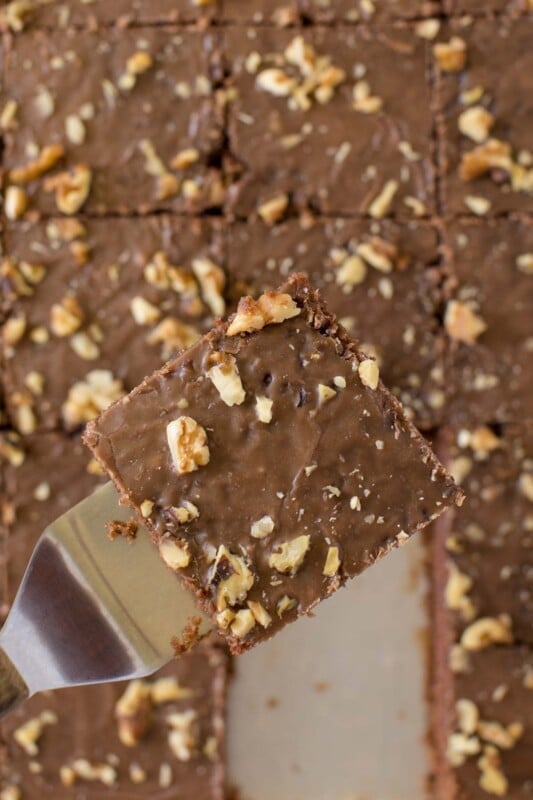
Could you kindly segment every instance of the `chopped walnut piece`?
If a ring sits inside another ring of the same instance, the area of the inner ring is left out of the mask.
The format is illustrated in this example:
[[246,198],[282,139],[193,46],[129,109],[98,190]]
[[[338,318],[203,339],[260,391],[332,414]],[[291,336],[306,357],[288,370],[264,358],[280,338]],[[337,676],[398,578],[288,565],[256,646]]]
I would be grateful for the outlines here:
[[162,358],[167,361],[172,355],[180,350],[190,346],[196,342],[200,337],[199,332],[193,327],[184,323],[173,317],[166,317],[147,335],[146,340],[149,345],[162,344]]
[[79,211],[86,201],[89,195],[92,179],[92,173],[88,166],[83,164],[79,164],[64,172],[58,174],[46,180],[44,187],[46,191],[55,191],[56,204],[60,212],[68,215],[72,215]]
[[73,760],[71,768],[76,777],[92,782],[97,780],[106,786],[112,786],[116,784],[117,780],[117,772],[115,768],[109,764],[103,763],[92,764],[86,759],[81,758]]
[[251,525],[250,534],[253,538],[260,539],[265,538],[273,532],[274,528],[274,522],[271,516],[265,515],[256,521]]
[[289,76],[281,68],[268,68],[261,71],[258,75],[256,80],[256,84],[260,89],[278,97],[286,97],[292,94],[297,85],[297,81]]
[[302,564],[306,554],[310,546],[310,535],[301,535],[278,546],[278,552],[273,552],[269,557],[269,566],[275,569],[279,572],[294,575]]
[[176,571],[184,568],[188,566],[190,562],[190,554],[187,541],[177,540],[169,536],[161,539],[159,543],[159,552],[164,562],[172,569]]
[[361,284],[364,280],[367,273],[367,268],[362,258],[358,255],[347,255],[340,265],[336,275],[336,282],[344,288],[349,290],[354,286]]
[[256,601],[247,601],[247,604],[253,615],[256,621],[265,629],[269,627],[272,623],[272,619],[270,615],[266,610],[262,604]]
[[323,575],[327,577],[333,577],[338,573],[341,563],[339,555],[339,551],[338,547],[332,546],[328,548],[328,551],[323,570]]
[[228,406],[240,405],[244,402],[246,395],[240,376],[238,369],[237,362],[234,356],[226,353],[217,353],[213,355],[212,360],[217,362],[207,371],[207,375],[210,379],[217,390],[223,402]]
[[182,712],[174,712],[168,715],[166,720],[171,729],[169,734],[168,741],[170,748],[177,759],[182,762],[186,762],[190,760],[194,754],[198,745],[197,712],[192,709]]
[[285,613],[295,608],[297,604],[297,602],[294,598],[290,598],[288,595],[284,595],[277,603],[276,608],[277,615],[281,619]]
[[467,50],[465,41],[459,37],[453,36],[448,43],[438,43],[433,46],[433,51],[439,67],[444,72],[458,72],[462,70],[466,64]]
[[516,265],[518,269],[522,272],[527,275],[533,275],[533,253],[523,253],[516,258]]
[[6,187],[4,199],[4,209],[6,217],[10,220],[19,220],[25,213],[29,204],[29,199],[25,191],[19,186],[14,185]]
[[135,296],[130,303],[130,310],[135,322],[139,325],[150,325],[154,324],[160,320],[161,314],[160,310],[154,305],[141,296]]
[[333,388],[321,383],[318,386],[318,396],[320,405],[324,404],[335,397],[337,393]]
[[459,175],[460,179],[466,182],[474,180],[485,175],[493,169],[499,169],[504,171],[510,173],[512,168],[511,147],[505,142],[495,139],[490,139],[471,150],[463,154],[459,169]]
[[519,479],[519,487],[521,492],[525,498],[532,502],[533,502],[533,473],[522,473]]
[[122,397],[124,393],[122,382],[114,378],[111,372],[107,370],[93,370],[86,375],[85,380],[75,383],[70,389],[66,400],[62,408],[63,417],[68,427],[73,428],[89,421],[96,417],[111,404]]
[[26,331],[27,325],[26,317],[20,314],[19,315],[11,316],[4,324],[2,330],[4,345],[10,348],[15,346],[23,337]]
[[458,700],[455,705],[459,728],[461,732],[469,736],[475,734],[479,720],[479,711],[475,703],[468,699],[463,698]]
[[20,788],[13,784],[11,784],[4,787],[0,792],[0,800],[22,800],[22,794]]
[[472,579],[465,574],[460,572],[453,562],[450,562],[448,566],[448,578],[445,590],[445,602],[448,608],[455,610],[460,612],[465,620],[469,621],[473,619],[475,615],[475,609],[471,599],[467,595],[472,586]]
[[198,507],[189,501],[183,501],[181,505],[177,507],[172,507],[172,512],[179,524],[185,524],[199,517],[199,511]]
[[500,722],[480,720],[477,726],[477,732],[481,739],[502,749],[512,749],[522,734],[523,730],[523,726],[519,723],[515,723],[505,727]]
[[479,336],[485,331],[487,327],[484,321],[467,304],[453,300],[448,302],[446,309],[444,321],[445,328],[449,336],[456,341],[461,341],[468,344],[474,344]]
[[205,429],[192,418],[187,416],[182,416],[168,423],[166,431],[168,445],[170,451],[174,468],[179,475],[195,471],[198,467],[208,465],[210,456],[207,441],[207,435]]
[[96,360],[100,354],[100,350],[98,346],[91,338],[87,332],[79,332],[71,337],[70,344],[75,353],[81,358],[88,361]]
[[52,169],[65,155],[65,151],[63,145],[51,145],[43,148],[36,159],[23,167],[15,168],[11,169],[8,174],[8,182],[12,184],[26,184],[34,181]]
[[484,649],[493,644],[508,644],[513,642],[510,619],[507,615],[503,614],[498,617],[483,617],[470,624],[464,631],[461,638],[461,645],[467,650],[475,651]]
[[127,686],[124,692],[115,705],[115,716],[117,723],[119,738],[122,744],[128,747],[135,747],[147,733],[151,724],[151,712],[152,708],[150,688],[148,683],[140,680],[133,680]]
[[19,746],[23,748],[27,755],[32,756],[38,755],[39,751],[38,743],[43,733],[46,726],[57,724],[57,718],[56,713],[44,710],[39,716],[30,719],[14,730],[13,737]]
[[375,96],[373,96],[369,85],[366,80],[359,80],[354,84],[353,91],[353,108],[357,111],[364,113],[377,113],[382,109],[383,103],[382,98]]
[[228,605],[233,606],[244,601],[248,592],[254,584],[254,576],[242,557],[232,553],[222,544],[218,549],[210,574],[210,583],[216,587],[217,601],[217,611],[223,611]]
[[301,311],[290,295],[277,292],[265,292],[256,301],[249,297],[241,298],[234,316],[227,329],[227,335],[231,336],[241,333],[247,333],[259,330],[269,324],[277,324],[299,315]]
[[61,302],[52,305],[50,313],[50,327],[55,336],[62,337],[66,337],[71,335],[79,329],[83,321],[83,313],[79,304],[75,297],[71,295],[66,295]]
[[458,126],[461,133],[478,143],[485,142],[495,121],[493,115],[482,106],[476,105],[470,107],[461,113],[458,120]]
[[358,373],[362,383],[372,390],[376,390],[379,383],[379,368],[377,362],[372,359],[365,359],[358,364]]
[[458,767],[465,763],[468,756],[477,755],[481,750],[481,744],[479,740],[476,736],[468,736],[463,733],[453,733],[448,736],[447,754],[446,752],[448,762],[453,766]]
[[398,251],[396,247],[383,239],[374,235],[368,242],[363,242],[357,246],[357,253],[366,263],[379,271],[386,273],[391,273],[398,258]]
[[371,217],[375,219],[381,219],[387,214],[392,204],[393,199],[397,192],[400,184],[395,180],[389,180],[384,185],[381,191],[378,195],[372,202],[369,207],[368,212]]
[[181,700],[190,698],[194,695],[194,691],[186,687],[180,685],[175,677],[163,677],[155,680],[150,686],[150,690],[152,702],[156,705],[160,705]]
[[216,316],[223,316],[226,310],[226,306],[223,291],[225,284],[225,272],[209,258],[203,257],[201,258],[195,258],[192,262],[192,269],[197,280],[200,285],[203,299],[212,312]]
[[178,153],[170,162],[170,166],[172,169],[185,170],[200,160],[200,152],[195,148],[186,148]]
[[289,197],[285,194],[280,194],[262,203],[257,210],[260,217],[266,224],[272,226],[282,218],[289,205]]
[[508,781],[501,769],[501,761],[500,756],[496,748],[488,744],[484,749],[483,754],[478,760],[478,764],[481,774],[479,781],[480,787],[488,793],[503,797],[507,794],[508,786]]
[[273,414],[273,401],[266,396],[258,395],[256,398],[255,409],[256,407],[256,414],[259,421],[265,424],[269,424],[272,420]]
[[256,620],[255,616],[250,609],[242,609],[236,612],[233,620],[230,625],[230,629],[233,634],[239,638],[243,638],[256,626]]
[[464,203],[471,212],[478,216],[483,216],[487,214],[491,208],[491,204],[489,200],[483,197],[471,195],[467,195],[464,199]]

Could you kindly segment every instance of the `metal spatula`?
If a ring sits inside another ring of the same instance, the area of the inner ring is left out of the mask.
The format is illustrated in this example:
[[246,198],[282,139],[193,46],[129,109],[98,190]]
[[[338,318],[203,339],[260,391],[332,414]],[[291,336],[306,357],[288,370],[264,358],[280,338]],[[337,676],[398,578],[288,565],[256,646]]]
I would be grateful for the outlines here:
[[131,544],[121,537],[111,543],[106,535],[105,524],[111,520],[129,520],[132,511],[120,506],[115,488],[109,482],[46,528],[39,540],[8,618],[0,634],[0,715],[26,697],[43,690],[147,676],[172,659],[174,652],[171,640],[180,635],[193,617],[202,617],[200,633],[208,632],[210,624],[198,611],[191,596],[181,587],[177,578],[164,564],[146,532],[140,529]]

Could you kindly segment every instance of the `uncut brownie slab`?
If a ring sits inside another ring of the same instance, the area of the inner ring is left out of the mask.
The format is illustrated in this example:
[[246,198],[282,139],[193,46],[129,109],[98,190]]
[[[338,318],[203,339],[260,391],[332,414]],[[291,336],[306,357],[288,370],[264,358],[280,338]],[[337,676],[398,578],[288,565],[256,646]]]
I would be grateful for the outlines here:
[[247,293],[255,295],[278,286],[290,273],[303,272],[322,293],[330,309],[340,320],[349,333],[359,341],[363,350],[377,358],[385,385],[401,400],[418,427],[430,428],[441,418],[443,398],[442,361],[443,338],[439,331],[437,315],[440,307],[441,272],[438,266],[438,235],[434,226],[421,222],[401,224],[388,220],[370,222],[339,219],[324,221],[305,217],[299,220],[288,220],[269,227],[259,220],[231,224],[228,229],[227,266],[229,295],[234,300]]
[[531,139],[533,120],[533,19],[525,15],[521,18],[475,19],[470,17],[442,27],[434,49],[437,78],[438,127],[440,132],[443,200],[444,211],[448,214],[472,213],[482,215],[531,210],[533,186],[533,153]]
[[8,256],[2,266],[4,295],[11,309],[3,338],[3,345],[8,403],[12,419],[23,434],[44,428],[76,428],[96,414],[102,402],[110,402],[137,384],[172,355],[196,339],[211,326],[214,317],[224,314],[224,278],[219,227],[208,221],[157,216],[137,219],[55,219],[40,223],[11,222],[4,233]]
[[228,208],[236,214],[246,216],[257,208],[263,217],[276,219],[288,202],[328,213],[367,214],[375,218],[392,215],[410,217],[429,213],[434,205],[430,95],[426,77],[427,43],[405,27],[370,28],[355,26],[313,26],[301,29],[253,28],[224,30],[224,49],[227,74],[229,149],[236,162],[237,183],[228,190]]
[[129,0],[44,0],[32,0],[23,4],[3,0],[0,4],[0,22],[4,28],[17,32],[27,28],[41,26],[56,29],[67,28],[72,25],[81,25],[116,24],[123,27],[129,23],[191,22],[209,19],[215,14],[217,6],[216,0]]
[[19,217],[24,206],[48,215],[60,213],[71,215],[82,210],[98,214],[138,212],[167,208],[184,211],[214,207],[221,204],[220,175],[212,163],[220,148],[222,136],[221,114],[212,89],[218,59],[217,33],[170,27],[149,27],[121,30],[112,28],[95,32],[64,31],[52,33],[37,31],[11,37],[6,57],[3,107],[8,104],[12,114],[5,132],[4,160],[7,209],[11,194],[24,192],[27,200],[12,204]]
[[489,421],[519,421],[533,418],[533,354],[531,321],[533,317],[533,225],[530,218],[512,217],[492,221],[457,221],[447,223],[444,230],[445,258],[450,279],[450,291],[444,314],[444,324],[449,340],[445,383],[449,389],[449,400],[445,413],[455,424]]
[[293,277],[279,291],[241,300],[236,314],[150,378],[88,426],[84,439],[115,482],[122,496],[145,520],[166,563],[175,569],[228,638],[233,652],[240,652],[271,635],[311,608],[451,504],[461,502],[462,496],[392,396],[379,384],[377,363],[361,354],[301,275]]
[[[0,766],[0,787],[18,786],[22,800],[33,797],[140,798],[144,797],[175,798],[179,793],[207,800],[220,800],[223,796],[222,742],[226,659],[221,649],[205,646],[180,658],[139,688],[137,684],[129,689],[127,683],[93,686],[39,694],[3,721]],[[2,513],[5,531],[1,544],[2,563],[8,579],[3,581],[3,607],[12,602],[37,539],[46,525],[88,495],[104,478],[77,437],[53,432],[24,437],[4,430],[0,438],[0,463],[4,479]],[[128,701],[117,707],[118,700],[128,690]],[[36,719],[37,733],[33,723],[26,730],[22,726]],[[165,684],[153,682],[163,677],[170,680]]]

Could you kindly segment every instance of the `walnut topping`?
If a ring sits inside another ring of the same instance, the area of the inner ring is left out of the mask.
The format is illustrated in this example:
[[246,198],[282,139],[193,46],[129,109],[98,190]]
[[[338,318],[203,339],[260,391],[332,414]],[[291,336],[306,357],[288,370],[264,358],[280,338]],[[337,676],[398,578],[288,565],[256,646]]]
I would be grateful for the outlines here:
[[11,784],[4,787],[0,792],[0,800],[22,800],[22,796],[20,788],[13,784]]
[[466,64],[467,50],[465,41],[458,36],[453,36],[448,43],[438,43],[434,45],[433,51],[439,67],[444,72],[458,72],[462,70]]
[[522,272],[527,275],[533,275],[533,253],[526,253],[519,255],[516,259],[516,265],[518,269]]
[[476,105],[470,107],[461,113],[458,120],[459,131],[477,143],[481,143],[485,142],[495,121],[493,115],[482,106]]
[[14,185],[6,187],[4,201],[4,209],[6,216],[9,220],[16,220],[21,218],[27,210],[29,203],[29,199],[25,191],[19,186]]
[[259,421],[265,424],[269,424],[272,420],[273,414],[273,401],[269,398],[259,394],[256,398],[255,408],[257,417]]
[[243,602],[254,583],[254,576],[242,557],[232,553],[222,544],[217,551],[214,563],[211,568],[210,583],[216,586],[217,606],[217,611],[224,611],[227,606],[233,606]]
[[73,145],[81,145],[85,141],[86,135],[86,131],[84,123],[80,117],[74,113],[66,117],[65,122],[65,132],[68,139]]
[[479,336],[487,329],[485,322],[467,304],[453,300],[448,302],[446,309],[444,321],[445,327],[448,334],[452,339],[469,344],[474,344]]
[[322,405],[332,399],[336,396],[336,391],[332,388],[324,384],[320,383],[318,386],[318,392],[319,404]]
[[470,621],[475,615],[475,609],[471,599],[467,595],[472,586],[472,581],[470,577],[460,572],[458,568],[451,562],[448,567],[448,578],[445,590],[445,601],[448,608],[459,611],[465,620]]
[[191,556],[189,550],[188,543],[183,540],[177,540],[171,537],[164,537],[159,544],[159,553],[166,564],[172,569],[176,571],[185,568],[189,565]]
[[235,613],[234,618],[230,625],[231,633],[239,638],[243,638],[256,626],[256,619],[253,613],[250,609],[241,609]]
[[499,169],[504,171],[510,173],[512,169],[511,146],[505,142],[495,139],[490,139],[471,150],[463,154],[459,169],[459,175],[460,179],[466,182],[476,179],[485,175],[494,169]]
[[240,405],[244,402],[246,395],[242,383],[238,369],[237,362],[234,356],[226,353],[217,353],[213,355],[212,360],[216,359],[217,363],[207,371],[207,375],[215,386],[223,402],[228,406]]
[[169,746],[176,758],[182,762],[186,762],[190,760],[196,751],[198,744],[198,735],[197,712],[192,709],[182,712],[174,712],[168,715],[167,722],[171,729],[168,739]]
[[14,433],[8,433],[10,432],[0,435],[0,460],[4,460],[14,467],[19,467],[25,462],[25,451],[18,445],[20,444],[19,437]]
[[463,733],[452,733],[448,738],[448,744],[446,753],[448,762],[453,766],[458,767],[465,763],[467,756],[476,755],[481,752],[481,745],[479,739],[475,736],[468,736]]
[[56,204],[60,212],[68,215],[72,215],[79,211],[86,201],[89,195],[92,179],[92,174],[87,165],[79,164],[46,180],[44,187],[46,191],[55,191]]
[[506,796],[508,788],[508,781],[501,769],[501,761],[500,756],[496,748],[488,744],[484,749],[483,755],[478,759],[478,764],[481,774],[479,781],[480,787],[489,794],[493,794],[497,796]]
[[256,601],[248,601],[247,604],[253,615],[256,622],[258,622],[262,627],[266,629],[271,625],[272,619],[270,615],[266,610],[262,604]]
[[521,492],[525,498],[532,502],[533,502],[533,473],[522,473],[519,480],[519,487]]
[[360,255],[346,255],[339,268],[336,274],[336,282],[343,287],[344,290],[349,290],[354,286],[361,284],[365,279],[367,272],[367,268]]
[[377,362],[372,359],[365,359],[358,364],[358,373],[362,383],[372,390],[376,390],[379,383],[379,368]]
[[332,546],[328,548],[328,551],[323,570],[323,575],[327,577],[332,577],[337,574],[339,570],[341,562],[340,563],[339,551],[338,547]]
[[4,344],[9,348],[14,347],[23,337],[26,331],[27,325],[26,317],[21,314],[10,317],[5,323],[2,330]]
[[17,102],[11,99],[6,102],[0,113],[0,130],[5,131],[13,129],[16,125],[16,117],[18,109],[18,105]]
[[13,737],[19,746],[23,748],[27,755],[32,756],[38,755],[39,751],[38,743],[43,733],[46,726],[57,724],[57,717],[54,712],[45,710],[39,716],[30,719],[14,730]]
[[301,535],[278,546],[278,552],[271,553],[269,560],[269,566],[281,573],[294,575],[302,564],[306,554],[310,546],[310,535]]
[[459,728],[461,732],[469,736],[475,733],[476,731],[479,720],[479,711],[474,702],[468,699],[459,699],[455,705]]
[[100,353],[99,347],[93,340],[87,332],[79,332],[71,337],[70,344],[75,353],[81,358],[88,361],[95,360],[99,357]]
[[162,359],[167,360],[176,352],[192,345],[201,337],[198,331],[193,327],[184,323],[173,317],[166,317],[147,335],[146,339],[147,343],[151,345],[162,344]]
[[226,310],[226,306],[223,294],[223,290],[225,285],[225,276],[224,271],[209,258],[204,257],[194,259],[192,263],[192,269],[201,288],[203,298],[205,302],[215,316],[223,316]]
[[265,292],[256,301],[249,297],[245,297],[240,300],[235,314],[227,329],[227,335],[231,336],[241,333],[247,333],[259,330],[269,324],[277,324],[299,315],[301,311],[289,294],[274,292]]
[[185,474],[197,470],[199,466],[208,465],[210,456],[207,441],[207,435],[205,429],[189,416],[182,416],[168,423],[166,430],[167,440],[171,455],[174,468],[178,474]]
[[152,702],[156,705],[160,705],[189,698],[194,695],[194,691],[186,687],[180,685],[175,677],[164,677],[155,680],[150,686],[150,690]]
[[72,786],[78,778],[92,782],[98,781],[107,786],[112,786],[116,784],[117,780],[117,772],[115,768],[109,764],[103,763],[99,763],[93,764],[86,759],[81,758],[74,760],[71,767],[67,765],[61,768],[61,778],[63,785]]
[[170,168],[178,170],[185,170],[200,160],[200,152],[195,148],[187,148],[177,153],[170,163]]
[[64,157],[65,152],[63,145],[51,145],[43,148],[35,160],[22,167],[11,169],[8,174],[8,182],[12,184],[26,184],[34,181],[49,171]]
[[87,422],[95,418],[110,405],[122,397],[125,392],[121,381],[114,378],[111,372],[107,370],[93,370],[87,374],[85,380],[75,383],[70,389],[66,400],[62,408],[63,417],[68,427],[72,428]]
[[432,40],[436,38],[440,29],[441,24],[439,19],[432,18],[423,20],[415,24],[415,34],[421,38],[428,40]]
[[394,245],[377,236],[373,236],[368,242],[363,242],[357,246],[357,253],[366,263],[379,271],[386,273],[390,273],[393,269],[395,264],[398,259],[398,250]]
[[467,195],[464,199],[464,203],[471,212],[478,216],[483,216],[487,214],[491,208],[491,204],[489,200],[483,197],[471,195]]
[[179,524],[185,524],[193,520],[198,518],[200,513],[198,507],[189,501],[183,501],[181,505],[177,507],[172,507],[172,512],[178,523]]
[[481,739],[502,749],[511,749],[515,746],[516,742],[521,736],[523,732],[523,727],[521,723],[512,723],[506,727],[496,721],[488,721],[480,720],[477,726],[477,731]]
[[285,613],[291,610],[297,606],[297,602],[294,598],[290,598],[288,595],[284,595],[277,603],[276,608],[277,615],[281,619]]
[[130,311],[136,323],[143,326],[151,325],[159,321],[161,314],[158,308],[141,296],[135,296],[130,303]]
[[369,85],[366,80],[358,80],[353,87],[353,108],[357,111],[364,113],[377,113],[382,109],[383,103],[382,98],[375,96],[373,96]]
[[151,724],[151,698],[150,687],[146,682],[139,680],[133,680],[127,686],[125,691],[115,705],[115,715],[117,723],[119,738],[123,745],[130,747],[136,746],[147,733]]
[[80,327],[83,321],[83,313],[79,304],[75,297],[71,295],[66,295],[61,302],[52,305],[50,315],[50,327],[55,336],[62,337],[69,336],[77,331]]
[[484,649],[493,644],[507,644],[512,643],[513,639],[511,629],[511,622],[508,615],[503,614],[498,617],[483,617],[470,624],[464,631],[461,638],[461,644],[466,650],[475,651]]
[[140,503],[139,509],[142,517],[146,519],[150,517],[152,513],[154,506],[154,502],[150,500],[146,499]]
[[289,197],[285,194],[279,194],[258,206],[257,212],[263,221],[268,225],[272,226],[282,218],[289,205]]
[[147,779],[147,774],[145,770],[136,762],[131,762],[128,767],[128,771],[130,779],[135,785],[144,783]]
[[[278,62],[282,65],[261,69],[255,58],[256,84],[260,89],[276,96],[289,98],[289,108],[306,112],[311,107],[313,100],[320,104],[328,103],[334,95],[335,90],[346,78],[344,70],[335,67],[328,56],[319,56],[311,45],[301,36],[296,36],[290,42]],[[299,74],[295,74],[295,67]]]
[[266,515],[257,520],[251,525],[250,534],[253,538],[260,539],[264,538],[273,532],[274,528],[274,522],[271,516]]
[[463,431],[461,433],[466,435],[462,437],[461,444],[466,444],[475,452],[477,459],[482,459],[486,458],[488,454],[500,448],[503,445],[500,439],[488,426],[480,426],[471,432]]
[[388,212],[399,187],[399,183],[395,180],[389,180],[384,185],[381,191],[375,199],[374,199],[369,207],[368,212],[371,217],[375,219],[382,219]]

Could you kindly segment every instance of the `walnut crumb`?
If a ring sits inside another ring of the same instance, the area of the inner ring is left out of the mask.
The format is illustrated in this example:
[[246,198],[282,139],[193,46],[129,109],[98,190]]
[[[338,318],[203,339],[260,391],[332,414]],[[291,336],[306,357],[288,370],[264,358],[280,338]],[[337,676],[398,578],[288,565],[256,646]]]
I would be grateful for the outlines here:
[[257,395],[256,398],[255,408],[258,421],[268,425],[272,420],[273,414],[273,401],[268,397],[261,395]]
[[445,328],[449,336],[454,340],[463,342],[467,344],[474,344],[478,338],[487,328],[486,324],[480,316],[474,312],[470,306],[458,301],[452,300],[447,303],[444,321]]
[[277,324],[299,315],[301,311],[289,294],[275,292],[266,292],[259,297],[257,301],[250,297],[241,298],[238,305],[237,310],[230,323],[227,330],[227,335],[231,336],[241,333],[248,333],[259,330],[269,324]]
[[379,382],[379,368],[377,362],[372,359],[365,359],[358,364],[358,373],[363,385],[373,390],[377,389]]
[[444,72],[458,72],[462,70],[466,64],[467,52],[466,43],[460,37],[454,36],[446,43],[438,43],[434,45],[433,51],[439,67]]
[[253,538],[260,539],[265,538],[273,532],[274,528],[274,522],[271,516],[265,515],[256,521],[251,525],[250,534]]
[[225,546],[221,545],[217,551],[214,563],[211,568],[209,582],[216,587],[216,601],[217,611],[224,611],[227,606],[233,606],[243,602],[254,583],[254,575],[242,557],[229,551]]
[[223,402],[228,406],[240,405],[244,402],[246,395],[239,373],[237,362],[234,356],[229,354],[220,352],[213,354],[211,361],[216,363],[206,372],[208,376],[217,390]]
[[278,546],[278,552],[271,553],[269,560],[269,566],[281,573],[294,575],[302,564],[306,554],[310,546],[310,535],[301,535]]
[[175,571],[185,568],[189,565],[191,556],[190,555],[188,543],[183,540],[177,540],[169,536],[165,536],[159,543],[159,552],[165,564]]
[[207,435],[205,429],[189,416],[182,416],[168,423],[166,430],[168,444],[174,468],[179,475],[195,471],[198,467],[208,465],[210,456],[207,441]]
[[338,572],[341,564],[340,559],[339,552],[339,548],[334,546],[329,546],[323,570],[323,575],[327,577],[331,577],[335,576]]
[[464,631],[461,638],[461,644],[466,650],[475,651],[484,649],[493,644],[508,644],[512,643],[513,639],[511,628],[511,621],[508,615],[503,614],[498,617],[483,617],[470,624]]
[[60,212],[66,215],[72,215],[78,212],[82,207],[88,198],[90,191],[92,179],[92,173],[88,166],[83,164],[79,164],[64,172],[58,174],[46,180],[44,186],[45,191],[55,191],[56,204]]
[[124,692],[115,705],[115,716],[117,724],[119,738],[122,744],[128,747],[134,747],[145,737],[151,727],[151,699],[149,683],[141,680],[133,680],[127,686]]
[[262,604],[256,601],[247,601],[247,604],[254,617],[255,621],[261,625],[265,629],[269,627],[272,623],[272,619],[270,615],[266,610]]
[[267,225],[272,226],[282,218],[288,208],[289,202],[289,197],[285,194],[280,194],[261,204],[257,210],[260,217]]

